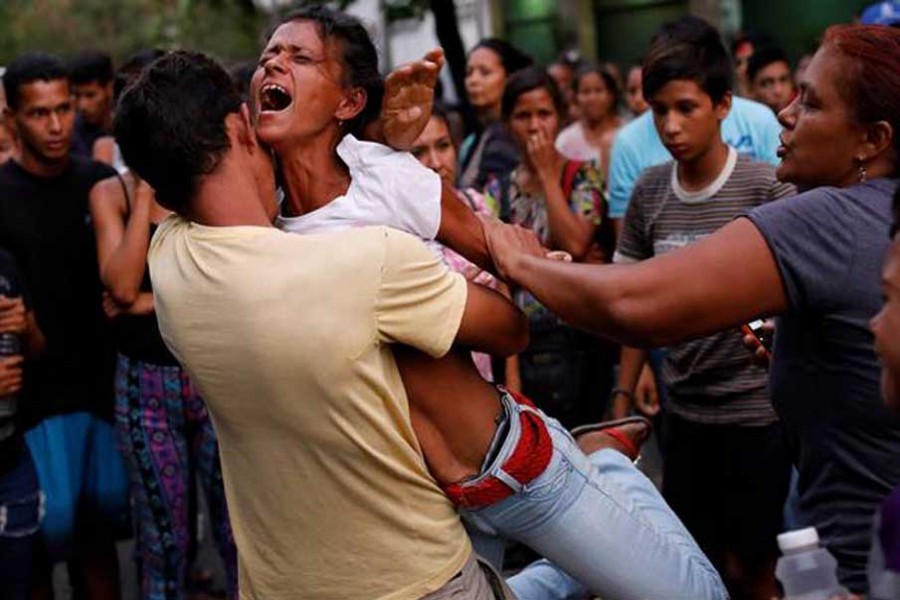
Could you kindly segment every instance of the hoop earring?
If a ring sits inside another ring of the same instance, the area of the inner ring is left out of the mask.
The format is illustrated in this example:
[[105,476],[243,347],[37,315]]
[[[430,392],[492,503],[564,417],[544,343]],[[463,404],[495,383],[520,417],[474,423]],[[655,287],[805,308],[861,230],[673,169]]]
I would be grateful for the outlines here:
[[867,169],[865,161],[863,157],[858,157],[854,160],[857,164],[857,178],[859,183],[865,183],[867,180]]

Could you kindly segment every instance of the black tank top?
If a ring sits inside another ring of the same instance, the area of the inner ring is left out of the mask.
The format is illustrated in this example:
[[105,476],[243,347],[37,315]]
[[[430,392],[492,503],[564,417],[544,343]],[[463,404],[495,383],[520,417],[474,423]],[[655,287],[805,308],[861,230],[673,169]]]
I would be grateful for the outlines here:
[[[115,319],[115,334],[117,350],[125,356],[133,360],[166,366],[177,366],[179,363],[166,347],[161,337],[155,312],[147,315],[121,315]],[[148,268],[145,268],[144,274],[140,287],[140,292],[153,292]],[[155,233],[157,225],[150,223],[150,237]]]

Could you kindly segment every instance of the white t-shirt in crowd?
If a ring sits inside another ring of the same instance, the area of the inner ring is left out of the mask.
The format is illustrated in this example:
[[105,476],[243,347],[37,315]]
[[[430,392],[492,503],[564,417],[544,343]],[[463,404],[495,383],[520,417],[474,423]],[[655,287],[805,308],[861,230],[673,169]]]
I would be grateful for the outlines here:
[[557,137],[555,144],[556,149],[567,158],[571,160],[601,162],[601,153],[600,148],[589,143],[585,135],[583,127],[580,121],[576,121],[561,131]]

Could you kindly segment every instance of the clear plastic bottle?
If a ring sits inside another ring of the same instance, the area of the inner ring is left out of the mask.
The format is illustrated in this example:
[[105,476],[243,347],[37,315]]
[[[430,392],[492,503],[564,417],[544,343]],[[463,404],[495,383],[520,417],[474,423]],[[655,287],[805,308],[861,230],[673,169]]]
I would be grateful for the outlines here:
[[811,527],[804,529],[786,532],[778,535],[777,539],[782,555],[777,562],[776,576],[783,586],[785,600],[831,600],[845,596],[848,591],[840,585],[837,576],[837,561],[827,550],[819,545],[819,539],[816,529]]

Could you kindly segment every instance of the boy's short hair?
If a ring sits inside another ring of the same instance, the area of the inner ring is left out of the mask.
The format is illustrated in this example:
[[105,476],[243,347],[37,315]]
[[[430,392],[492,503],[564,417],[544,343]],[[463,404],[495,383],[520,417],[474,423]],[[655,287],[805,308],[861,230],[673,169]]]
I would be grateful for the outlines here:
[[732,88],[732,68],[728,53],[717,30],[701,18],[686,16],[676,21],[665,24],[653,38],[644,59],[642,88],[644,96],[648,101],[667,84],[674,80],[693,80],[717,105]]
[[776,62],[783,62],[789,65],[789,62],[785,53],[780,47],[772,46],[756,49],[749,59],[747,70],[748,79],[752,82],[760,70]]
[[78,54],[69,61],[70,81],[76,85],[85,84],[96,82],[102,85],[106,85],[113,80],[114,73],[112,60],[109,55],[101,52],[90,51]]
[[126,88],[119,102],[114,122],[115,137],[121,149],[125,163],[153,187],[159,203],[182,215],[196,192],[200,179],[215,170],[230,147],[226,123],[226,116],[240,111],[241,100],[228,73],[213,60],[199,53],[179,51],[164,56],[147,67],[135,81]]
[[3,76],[3,84],[8,106],[14,110],[18,109],[21,98],[21,86],[37,81],[52,81],[60,79],[69,80],[69,73],[65,66],[59,58],[53,55],[44,53],[28,53],[17,56],[10,62]]

